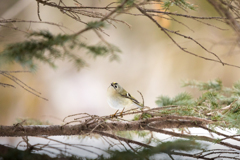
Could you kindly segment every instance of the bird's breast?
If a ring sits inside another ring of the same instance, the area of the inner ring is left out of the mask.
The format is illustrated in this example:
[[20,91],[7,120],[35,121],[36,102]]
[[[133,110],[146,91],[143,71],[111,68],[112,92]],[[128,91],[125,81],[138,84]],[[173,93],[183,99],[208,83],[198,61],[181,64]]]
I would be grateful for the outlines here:
[[122,97],[118,96],[120,97],[116,97],[112,96],[113,97],[109,97],[108,96],[107,101],[110,107],[114,108],[115,109],[121,109],[125,107],[127,107],[131,105],[132,105],[132,101],[129,99]]

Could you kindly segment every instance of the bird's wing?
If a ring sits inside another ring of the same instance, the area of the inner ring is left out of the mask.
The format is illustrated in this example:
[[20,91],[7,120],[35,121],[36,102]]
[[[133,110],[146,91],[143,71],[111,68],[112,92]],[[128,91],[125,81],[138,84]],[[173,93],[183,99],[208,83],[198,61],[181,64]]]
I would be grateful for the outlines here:
[[122,94],[120,95],[131,100],[136,104],[142,107],[142,104],[133,97],[129,94],[131,93],[125,92]]

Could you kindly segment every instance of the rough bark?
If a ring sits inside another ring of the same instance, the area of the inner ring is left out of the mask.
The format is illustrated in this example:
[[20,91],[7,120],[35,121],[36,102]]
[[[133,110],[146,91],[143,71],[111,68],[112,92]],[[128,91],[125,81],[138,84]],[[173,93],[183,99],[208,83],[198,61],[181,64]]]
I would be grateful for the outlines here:
[[[152,118],[144,120],[135,121],[129,122],[97,122],[89,124],[83,123],[84,124],[70,125],[46,125],[24,126],[20,125],[10,126],[0,126],[0,136],[16,137],[19,136],[41,136],[45,135],[49,136],[64,135],[80,135],[93,132],[94,131],[101,131],[99,132],[108,131],[116,131],[139,130],[151,130],[151,128],[165,129],[166,128],[175,128],[192,127],[196,127],[203,126],[212,122],[204,119],[196,118],[200,120],[178,120],[180,119],[172,120],[174,119],[169,120],[165,117],[162,117],[158,118]],[[175,118],[173,117],[171,116],[171,118]]]

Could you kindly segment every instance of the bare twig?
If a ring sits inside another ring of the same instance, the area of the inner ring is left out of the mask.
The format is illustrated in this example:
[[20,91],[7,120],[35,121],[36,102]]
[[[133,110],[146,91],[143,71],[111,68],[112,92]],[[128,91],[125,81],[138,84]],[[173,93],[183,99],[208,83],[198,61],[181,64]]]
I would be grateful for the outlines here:
[[[148,14],[147,14],[145,10],[137,6],[137,9],[142,13],[145,15],[155,23],[176,45],[179,48],[183,51],[190,54],[203,59],[215,62],[221,63],[223,65],[231,66],[233,67],[240,68],[240,66],[229,64],[224,62],[214,53],[208,50],[198,42],[192,38],[188,36],[186,36],[182,34],[178,33],[178,31],[172,31],[167,29],[163,27],[152,17]],[[170,32],[180,36],[184,38],[186,38],[191,40],[197,44],[202,48],[209,53],[210,53],[216,57],[217,57],[218,60],[213,59],[201,56],[189,51],[182,47],[172,38],[168,32]]]
[[143,108],[145,106],[144,103],[144,98],[141,92],[139,91],[138,91],[141,96],[142,100]]
[[37,14],[40,21],[42,21],[40,15],[40,9],[39,2],[37,2]]

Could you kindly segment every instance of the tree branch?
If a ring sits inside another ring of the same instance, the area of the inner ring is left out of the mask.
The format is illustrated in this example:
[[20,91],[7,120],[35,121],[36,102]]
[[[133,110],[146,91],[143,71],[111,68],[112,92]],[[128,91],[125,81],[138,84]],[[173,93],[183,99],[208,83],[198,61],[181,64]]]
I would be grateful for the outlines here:
[[203,136],[188,135],[174,132],[169,131],[157,128],[150,126],[149,127],[151,131],[154,131],[160,133],[166,134],[169,135],[176,137],[186,138],[200,140],[208,141],[209,142],[221,144],[221,145],[233,148],[240,150],[240,146],[235,145],[225,142],[221,142],[223,141],[218,142],[218,139],[214,139],[209,137]]
[[220,0],[219,1],[213,0],[208,0],[208,2],[217,10],[220,15],[225,17],[224,19],[229,26],[233,28],[236,32],[239,38],[240,36],[240,25],[239,23],[232,13],[229,11],[232,11],[228,9],[228,6],[223,6],[226,5],[224,1]]
[[[167,29],[163,27],[152,17],[148,14],[145,10],[138,6],[135,7],[141,12],[141,13],[145,15],[151,20],[166,34],[178,47],[179,48],[183,51],[190,54],[203,59],[210,61],[212,61],[220,63],[223,65],[226,65],[234,67],[240,68],[240,66],[238,66],[230,64],[224,62],[214,53],[208,50],[204,47],[198,42],[192,38],[188,36],[183,35],[179,33],[177,32],[179,31],[174,31],[176,32]],[[172,37],[168,32],[170,32],[178,35],[185,38],[189,39],[193,41],[206,51],[210,53],[216,57],[217,57],[218,60],[213,59],[201,56],[189,51],[188,51],[184,48],[179,45]]]
[[142,143],[140,142],[125,138],[120,137],[116,135],[111,134],[104,132],[97,131],[93,131],[93,133],[96,133],[100,135],[112,138],[118,140],[123,141],[127,143],[130,143],[135,144],[140,146],[149,148],[153,148],[154,147],[147,144]]
[[90,132],[94,132],[99,131],[97,132],[110,131],[119,131],[142,130],[149,130],[148,126],[151,122],[151,126],[162,129],[167,128],[172,128],[195,127],[208,124],[213,122],[211,121],[205,121],[204,119],[200,121],[194,120],[196,121],[188,120],[190,121],[184,120],[164,120],[160,121],[160,119],[158,118],[151,118],[149,119],[141,120],[137,121],[123,122],[95,122],[89,121],[89,125],[88,123],[83,123],[75,125],[63,125],[65,126],[57,125],[46,125],[42,126],[38,125],[34,126],[23,126],[19,125],[11,126],[0,126],[0,136],[16,137],[19,136],[35,136],[46,135],[50,136],[57,135],[82,135]]

